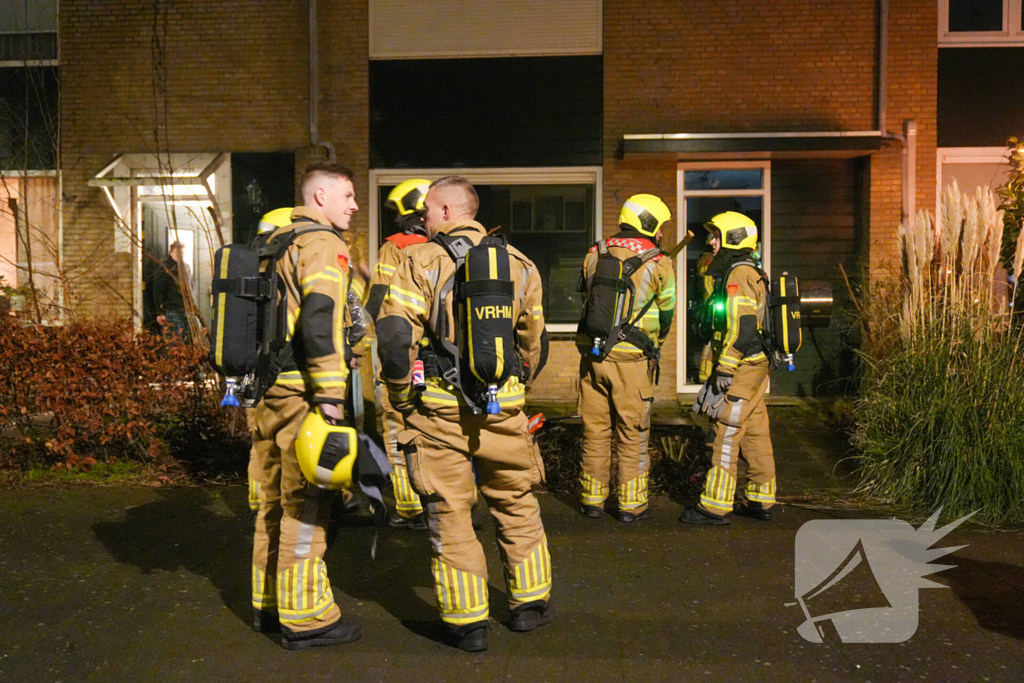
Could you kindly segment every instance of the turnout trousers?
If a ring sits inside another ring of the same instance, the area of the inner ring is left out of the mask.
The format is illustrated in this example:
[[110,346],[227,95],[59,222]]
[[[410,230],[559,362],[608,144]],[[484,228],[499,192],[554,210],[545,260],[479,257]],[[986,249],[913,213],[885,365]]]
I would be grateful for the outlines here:
[[582,505],[602,507],[609,494],[612,444],[614,434],[618,459],[617,495],[619,510],[637,513],[643,512],[648,507],[648,475],[650,464],[648,449],[653,393],[653,387],[646,358],[637,361],[615,362],[611,361],[595,362],[583,355],[580,366],[580,387],[578,411],[582,416],[584,428],[582,464],[580,479]]
[[283,628],[295,633],[328,627],[340,618],[339,608],[335,604],[323,557],[326,547],[325,532],[330,513],[331,493],[306,483],[295,456],[294,442],[300,426],[311,407],[305,397],[293,394],[281,395],[274,387],[255,409],[252,455],[248,474],[257,487],[259,508],[256,519],[252,565],[252,603],[255,610],[278,616]]
[[699,505],[701,511],[720,518],[732,512],[735,497],[738,461],[741,456],[748,464],[748,475],[744,496],[746,503],[752,507],[768,509],[775,503],[776,484],[774,459],[764,395],[768,385],[769,367],[767,360],[760,363],[739,366],[727,394],[721,417],[713,420],[705,438],[705,446],[711,453],[712,467],[709,471]]
[[421,407],[405,420],[409,428],[400,437],[414,489],[423,496],[432,550],[432,570],[436,597],[442,620],[454,629],[487,620],[489,614],[487,566],[484,551],[472,526],[471,511],[477,497],[477,486],[484,497],[495,523],[510,610],[522,605],[548,601],[551,589],[551,563],[538,502],[531,489],[543,481],[543,466],[525,414],[485,416],[465,415],[457,422],[444,419]]
[[394,491],[397,512],[403,517],[408,518],[415,517],[423,511],[419,495],[413,490],[409,477],[404,454],[399,444],[398,437],[404,428],[404,420],[401,414],[392,407],[388,398],[386,387],[380,379],[381,370],[376,348],[376,340],[374,340],[372,355],[374,382],[374,392],[375,400],[381,415],[382,427],[381,433],[383,438],[387,455],[392,468],[390,476]]

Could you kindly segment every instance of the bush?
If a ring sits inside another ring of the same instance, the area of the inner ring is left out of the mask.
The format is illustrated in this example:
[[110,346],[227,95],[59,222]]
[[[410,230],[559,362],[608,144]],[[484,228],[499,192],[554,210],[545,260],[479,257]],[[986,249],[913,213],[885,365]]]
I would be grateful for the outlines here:
[[[689,502],[700,494],[710,462],[705,457],[701,429],[694,427],[652,427],[648,450],[650,459],[649,490],[651,495],[666,495],[679,502]],[[582,427],[573,425],[552,425],[541,431],[537,439],[546,471],[546,487],[551,493],[577,496],[579,491],[579,476],[582,458]],[[613,495],[617,481],[615,463],[613,459],[611,484]]]
[[129,322],[82,322],[63,327],[23,326],[4,319],[0,323],[0,392],[0,456],[21,469],[39,465],[86,471],[99,462],[116,463],[120,458],[147,463],[171,458],[205,467],[217,461],[237,470],[239,457],[247,451],[247,432],[233,424],[239,417],[219,407],[219,384],[207,362],[205,349],[194,345],[166,345],[161,338],[146,332],[136,333]]
[[[1004,276],[1000,277],[999,258],[1003,223],[990,192],[979,190],[976,197],[963,197],[955,186],[944,194],[941,220],[937,225],[923,212],[914,226],[901,226],[900,243],[903,268],[899,282],[875,291],[864,350],[867,368],[864,389],[856,408],[861,490],[903,505],[943,508],[948,514],[963,515],[978,510],[978,518],[995,523],[1024,521],[1024,369],[1022,329],[1014,320]],[[1024,236],[1020,238],[1011,268],[1019,276],[1024,259]]]

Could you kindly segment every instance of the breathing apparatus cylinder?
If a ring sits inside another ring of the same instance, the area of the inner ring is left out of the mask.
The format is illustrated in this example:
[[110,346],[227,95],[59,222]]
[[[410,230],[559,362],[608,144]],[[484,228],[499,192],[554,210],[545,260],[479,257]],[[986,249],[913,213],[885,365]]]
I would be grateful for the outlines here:
[[500,413],[500,405],[497,398],[498,386],[495,384],[489,384],[487,390],[487,398],[486,413],[492,415],[496,415]]
[[221,407],[240,407],[239,397],[238,399],[239,383],[237,378],[229,377],[226,380],[226,392],[220,404]]

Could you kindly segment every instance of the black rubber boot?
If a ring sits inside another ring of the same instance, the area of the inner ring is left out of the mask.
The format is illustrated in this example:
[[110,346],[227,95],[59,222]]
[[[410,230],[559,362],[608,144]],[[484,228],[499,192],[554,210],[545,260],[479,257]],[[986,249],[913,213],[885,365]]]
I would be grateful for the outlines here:
[[353,642],[359,639],[362,634],[362,625],[357,619],[342,616],[338,621],[320,629],[302,632],[293,632],[282,628],[281,646],[285,649],[292,650],[303,650],[313,647],[338,645]]
[[648,508],[639,513],[628,511],[620,511],[618,514],[618,521],[622,523],[635,523],[653,517],[654,513],[652,509]]
[[254,609],[252,626],[253,630],[259,633],[277,633],[281,631],[281,627],[276,613],[259,610]]
[[427,529],[427,525],[425,513],[421,512],[413,517],[406,517],[395,511],[391,516],[388,521],[390,527],[398,529],[406,529],[416,531],[422,531]]
[[735,514],[767,522],[773,520],[774,516],[770,509],[763,508],[761,504],[756,502],[744,503],[738,502],[734,504],[733,512]]
[[581,513],[590,518],[598,519],[604,516],[604,511],[601,507],[583,504],[581,504]]
[[696,525],[728,525],[732,521],[727,517],[719,517],[707,514],[697,508],[693,508],[684,511],[679,517],[679,521],[687,524]]
[[446,626],[446,641],[452,646],[467,652],[480,652],[486,650],[488,646],[488,623],[484,621],[470,623],[457,628]]
[[518,606],[512,610],[509,625],[510,630],[518,632],[527,632],[549,623],[554,619],[554,610],[550,601],[537,601]]

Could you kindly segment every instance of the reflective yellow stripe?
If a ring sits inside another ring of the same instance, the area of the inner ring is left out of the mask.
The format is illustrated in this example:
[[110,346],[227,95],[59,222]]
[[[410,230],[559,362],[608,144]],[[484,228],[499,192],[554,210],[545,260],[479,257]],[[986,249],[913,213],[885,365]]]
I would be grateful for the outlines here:
[[532,316],[534,320],[542,318],[543,313],[543,309],[542,305],[537,305],[532,308]]
[[285,624],[295,624],[314,620],[328,610],[334,603],[330,582],[326,578],[326,566],[320,558],[315,557],[303,560],[278,574],[278,613],[281,622]]
[[618,491],[619,506],[620,510],[631,510],[646,506],[648,503],[648,473],[645,472],[625,484],[619,486]]
[[386,277],[394,274],[397,270],[397,268],[383,263],[378,263],[375,267],[375,271],[379,274]]
[[580,476],[581,498],[581,502],[586,505],[595,506],[601,506],[607,498],[609,490],[608,486],[581,470]]
[[495,341],[496,367],[495,375],[499,377],[503,374],[504,359],[503,338],[496,336]]
[[713,467],[709,472],[704,491],[701,496],[700,501],[701,506],[717,514],[723,514],[732,511],[735,494],[736,480],[726,471],[719,467]]
[[426,303],[424,298],[412,292],[399,288],[393,284],[389,286],[389,295],[403,305],[421,314],[426,314]]
[[[222,367],[223,363],[224,325],[224,320],[227,292],[221,292],[218,296],[218,302],[217,317],[218,321],[217,328],[217,340],[215,352],[215,363],[218,367]],[[222,260],[220,278],[226,279],[228,274],[228,268],[229,256],[231,249],[230,247],[224,247],[221,256]]]
[[546,536],[541,541],[527,557],[508,574],[507,581],[510,601],[522,603],[547,599],[550,594],[551,582],[550,556],[548,550]]

